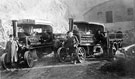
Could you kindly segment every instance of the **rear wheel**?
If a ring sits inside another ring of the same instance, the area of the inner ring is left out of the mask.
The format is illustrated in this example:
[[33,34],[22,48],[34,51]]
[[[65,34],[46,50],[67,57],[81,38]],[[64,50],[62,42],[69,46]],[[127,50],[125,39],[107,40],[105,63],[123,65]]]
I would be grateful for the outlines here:
[[1,64],[3,69],[5,69],[9,68],[6,62],[7,53],[4,53],[1,58]]
[[60,62],[65,62],[66,56],[66,49],[62,47],[60,47],[57,52],[58,54],[58,58]]
[[26,67],[30,68],[33,67],[34,61],[32,54],[31,55],[30,51],[26,51],[24,55],[24,59],[25,61]]

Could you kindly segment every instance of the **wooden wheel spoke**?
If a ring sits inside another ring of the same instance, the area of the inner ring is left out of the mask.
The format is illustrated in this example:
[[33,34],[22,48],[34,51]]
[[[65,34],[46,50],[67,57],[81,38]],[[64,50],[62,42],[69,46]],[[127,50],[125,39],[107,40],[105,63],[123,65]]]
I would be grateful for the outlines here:
[[25,57],[26,63],[28,66],[28,67],[32,67],[34,62],[33,59],[33,58],[30,51],[26,51],[25,53]]
[[86,53],[84,48],[80,47],[78,53],[79,61],[82,62],[84,61],[86,56],[85,55]]

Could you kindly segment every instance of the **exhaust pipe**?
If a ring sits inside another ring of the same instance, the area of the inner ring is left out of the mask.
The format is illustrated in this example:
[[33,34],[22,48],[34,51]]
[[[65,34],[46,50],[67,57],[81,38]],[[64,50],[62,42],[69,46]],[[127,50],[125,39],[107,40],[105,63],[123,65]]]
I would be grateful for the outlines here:
[[13,34],[14,38],[18,38],[18,33],[17,24],[17,20],[12,20],[13,30]]
[[73,18],[69,18],[69,31],[73,31]]

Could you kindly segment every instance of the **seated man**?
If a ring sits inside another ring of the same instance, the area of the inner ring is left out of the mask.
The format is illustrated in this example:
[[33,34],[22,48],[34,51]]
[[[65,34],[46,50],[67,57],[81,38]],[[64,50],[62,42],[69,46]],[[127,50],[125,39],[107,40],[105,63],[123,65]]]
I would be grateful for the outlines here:
[[70,31],[67,33],[68,35],[67,39],[64,44],[64,47],[69,49],[68,52],[70,55],[74,54],[75,56],[76,57],[72,58],[74,64],[76,64],[77,57],[76,48],[75,48],[79,43],[79,42],[76,36],[73,35],[73,32]]
[[48,42],[46,41],[50,38],[49,35],[46,30],[44,30],[41,36],[41,43],[43,43]]
[[103,50],[100,44],[98,44],[95,46],[94,47],[93,53],[94,51],[93,57],[100,58],[103,54]]
[[92,34],[92,30],[89,30],[85,33],[88,34]]
[[48,30],[47,29],[48,39],[45,41],[51,43],[52,42],[54,37],[52,31]]

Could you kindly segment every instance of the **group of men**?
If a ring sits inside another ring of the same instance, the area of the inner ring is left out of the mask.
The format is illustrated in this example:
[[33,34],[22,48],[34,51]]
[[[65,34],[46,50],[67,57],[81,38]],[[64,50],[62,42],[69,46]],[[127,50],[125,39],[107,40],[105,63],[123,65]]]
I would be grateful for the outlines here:
[[[67,40],[65,41],[64,46],[65,48],[69,48],[69,52],[72,53],[76,53],[77,56],[77,52],[75,51],[75,47],[78,46],[79,42],[80,44],[81,39],[81,35],[77,26],[76,25],[74,26],[72,31],[68,31],[67,33],[68,37],[67,35]],[[95,35],[97,40],[96,41],[95,43],[97,44],[93,47],[93,50],[94,54],[90,57],[97,57],[98,58],[103,55],[103,48],[101,47],[101,43],[99,42],[105,41],[102,39],[106,39],[102,37],[104,37],[100,32],[99,30],[97,35]]]
[[17,42],[17,38],[14,38],[13,35],[9,35],[9,41],[7,41],[5,52],[7,53],[6,61],[8,66],[9,66],[10,69],[11,67],[11,65],[14,65],[12,64],[17,63],[18,58],[17,57],[18,46]]
[[[72,31],[68,31],[67,34],[67,39],[64,44],[65,49],[66,48],[69,48],[69,52],[74,53],[76,54],[74,55],[77,55],[76,48],[79,44],[81,40],[81,35],[77,26],[75,24]],[[6,47],[6,51],[8,55],[7,56],[9,57],[5,58],[8,60],[6,60],[9,65],[14,62],[17,62],[17,56],[18,46],[17,41],[11,34],[9,37],[10,39],[7,43]],[[41,36],[41,43],[45,43],[45,42],[47,43],[53,40],[53,35],[52,33],[45,30],[44,30]],[[97,42],[95,47],[94,45],[93,53],[94,52],[93,56],[95,57],[99,56],[103,54],[103,50],[99,42],[101,40],[97,41],[95,42]],[[99,34],[97,36],[97,40],[98,38],[102,40],[101,41],[103,40],[99,37],[103,36]]]

